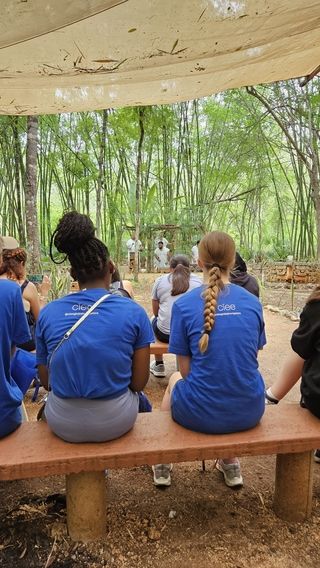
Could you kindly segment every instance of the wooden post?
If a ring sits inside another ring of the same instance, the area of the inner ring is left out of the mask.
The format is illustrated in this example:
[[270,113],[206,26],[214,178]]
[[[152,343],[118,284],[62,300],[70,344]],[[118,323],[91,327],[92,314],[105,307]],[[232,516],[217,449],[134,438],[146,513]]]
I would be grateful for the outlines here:
[[307,452],[292,454],[278,454],[276,464],[276,473],[274,503],[274,510],[277,516],[287,521],[302,521],[308,518],[311,514],[312,500],[313,462],[313,452],[307,451]]
[[106,533],[106,490],[105,471],[101,472],[82,472],[78,474],[70,474],[66,476],[67,516],[68,533],[72,540],[85,542],[92,541],[104,538]]

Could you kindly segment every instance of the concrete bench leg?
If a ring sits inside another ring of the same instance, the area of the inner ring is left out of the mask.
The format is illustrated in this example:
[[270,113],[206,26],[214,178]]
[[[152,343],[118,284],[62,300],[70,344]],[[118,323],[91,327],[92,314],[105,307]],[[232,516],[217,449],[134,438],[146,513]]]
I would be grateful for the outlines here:
[[72,540],[85,542],[97,540],[105,537],[106,531],[106,490],[105,471],[101,472],[82,472],[78,474],[70,474],[66,476],[67,517],[68,532]]
[[302,521],[308,518],[311,514],[312,500],[313,462],[313,452],[308,452],[289,454],[278,454],[276,464],[276,473],[274,503],[274,510],[277,516],[287,521]]
[[22,422],[28,422],[29,420],[28,416],[24,402],[22,402],[21,406]]

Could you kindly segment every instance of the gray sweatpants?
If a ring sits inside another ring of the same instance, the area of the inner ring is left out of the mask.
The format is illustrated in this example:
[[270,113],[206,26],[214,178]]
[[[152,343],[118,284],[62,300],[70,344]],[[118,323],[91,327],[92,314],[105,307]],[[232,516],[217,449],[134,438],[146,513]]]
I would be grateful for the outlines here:
[[78,443],[85,442],[102,442],[118,438],[130,430],[133,426],[137,417],[139,404],[139,399],[137,394],[128,389],[126,393],[114,399],[91,399],[79,398],[66,399],[58,397],[51,391],[48,396],[48,400],[45,409],[45,414],[47,422],[52,431],[59,437],[68,442]]

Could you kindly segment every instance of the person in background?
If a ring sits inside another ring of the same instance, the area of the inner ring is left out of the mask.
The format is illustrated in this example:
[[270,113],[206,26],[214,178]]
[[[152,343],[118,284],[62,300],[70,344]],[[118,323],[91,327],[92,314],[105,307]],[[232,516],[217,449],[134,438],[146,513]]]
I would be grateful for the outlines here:
[[[298,327],[293,333],[291,339],[291,344],[292,350],[284,362],[278,378],[266,392],[266,400],[267,404],[277,404],[289,391],[301,377],[301,405],[306,408],[320,420],[320,286],[317,286],[308,298],[305,306],[300,316],[300,322]],[[314,458],[316,462],[320,463],[320,449],[317,449],[314,454]]]
[[[99,442],[118,438],[132,428],[137,417],[139,406],[138,392],[142,391],[149,378],[150,346],[154,339],[150,321],[144,309],[131,299],[112,294],[105,296],[109,289],[114,268],[107,248],[95,235],[94,225],[88,216],[73,211],[64,215],[60,220],[51,240],[59,252],[64,253],[70,262],[72,278],[78,281],[80,290],[52,302],[41,310],[36,329],[37,363],[41,382],[47,389],[50,368],[50,390],[45,408],[45,416],[49,426],[56,435],[69,442]],[[83,314],[100,299],[104,299],[62,344],[62,339]]]
[[157,247],[154,252],[154,265],[157,270],[161,270],[165,269],[169,267],[169,256],[170,250],[166,247],[162,241],[159,241]]
[[198,246],[200,242],[200,240],[197,240],[196,244],[192,247],[191,251],[192,261],[191,259],[192,265],[196,267],[198,264],[198,260],[199,256],[198,251]]
[[128,280],[122,280],[118,269],[114,262],[112,261],[114,269],[111,279],[110,291],[113,293],[117,293],[125,297],[134,298],[132,283]]
[[247,272],[247,267],[245,262],[238,252],[236,252],[235,263],[234,267],[230,274],[230,282],[246,289],[257,297],[259,298],[260,294],[259,285],[255,277],[251,275]]
[[[131,237],[126,243],[127,250],[128,252],[128,262],[129,270],[133,272],[135,260],[135,254],[136,250],[139,253],[143,248],[141,241],[136,239],[136,237],[135,233],[132,233]],[[138,259],[138,261],[138,266],[140,263]]]
[[[156,280],[152,292],[152,309],[154,316],[152,324],[155,335],[158,340],[169,344],[170,334],[170,324],[172,307],[176,300],[188,291],[201,286],[202,280],[195,275],[191,274],[189,260],[186,255],[178,255],[173,256],[170,262],[170,274],[163,275]],[[155,355],[155,361],[150,365],[150,370],[153,375],[158,378],[165,377],[165,366],[161,355]]]
[[[22,299],[21,292],[17,284],[7,279],[0,279],[0,296],[1,300],[0,305],[0,438],[5,436],[14,431],[22,423],[22,404],[23,394],[12,378],[10,369],[11,367],[11,356],[14,351],[15,345],[26,342],[30,339],[29,329],[24,310]],[[0,236],[0,262],[2,257],[3,245],[3,240]]]
[[48,277],[44,277],[42,284],[40,284],[40,299],[36,286],[26,278],[26,269],[27,253],[23,248],[19,247],[19,243],[12,237],[3,237],[4,244],[2,260],[0,268],[0,278],[4,278],[9,279],[17,283],[20,287],[31,336],[31,339],[26,343],[18,346],[27,351],[35,351],[35,325],[38,318],[41,307],[46,303],[50,286],[50,282]]
[[[171,410],[172,418],[184,427],[194,431],[212,434],[218,434],[238,432],[252,428],[259,422],[265,410],[264,391],[264,382],[258,368],[257,352],[266,344],[262,307],[258,299],[246,290],[229,282],[229,276],[235,261],[235,245],[233,239],[226,233],[214,231],[202,237],[199,246],[199,265],[203,269],[204,285],[196,288],[180,298],[173,304],[170,331],[169,352],[177,355],[179,371],[171,376],[160,410]],[[215,466],[221,472],[228,487],[242,487],[243,481],[238,458],[218,459]],[[153,467],[155,485],[169,486],[171,482],[171,464],[158,464]]]
[[163,233],[160,233],[158,237],[155,238],[154,243],[155,248],[157,248],[160,241],[161,242],[162,242],[164,246],[164,247],[168,247],[169,242],[168,241],[164,236]]

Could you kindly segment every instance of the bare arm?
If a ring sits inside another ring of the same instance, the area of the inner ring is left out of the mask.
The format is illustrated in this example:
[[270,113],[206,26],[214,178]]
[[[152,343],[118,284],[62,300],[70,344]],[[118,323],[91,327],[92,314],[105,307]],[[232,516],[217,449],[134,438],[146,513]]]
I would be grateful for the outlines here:
[[132,376],[130,386],[131,389],[138,392],[143,390],[148,381],[149,377],[150,353],[150,345],[136,350],[133,355],[132,366]]
[[40,308],[44,307],[47,304],[48,300],[48,293],[51,288],[51,282],[48,276],[44,274],[42,282],[39,286],[38,288],[40,301]]
[[40,380],[41,383],[44,388],[48,390],[48,370],[47,366],[43,365],[38,365],[38,372]]
[[297,382],[301,376],[303,367],[304,361],[301,357],[292,350],[289,354],[285,360],[279,375],[275,382],[271,386],[272,395],[278,400],[281,400]]
[[184,378],[189,374],[190,368],[191,357],[190,356],[178,355],[177,358],[179,371],[182,377],[183,378]]
[[38,293],[35,285],[31,282],[30,281],[23,292],[23,298],[29,302],[30,306],[30,310],[36,321],[38,319],[40,311],[40,303]]
[[130,281],[128,280],[124,280],[122,281],[123,287],[123,289],[126,290],[132,299],[134,298],[133,287]]
[[152,307],[153,315],[157,317],[159,312],[159,308],[160,304],[158,300],[156,300],[152,299]]

